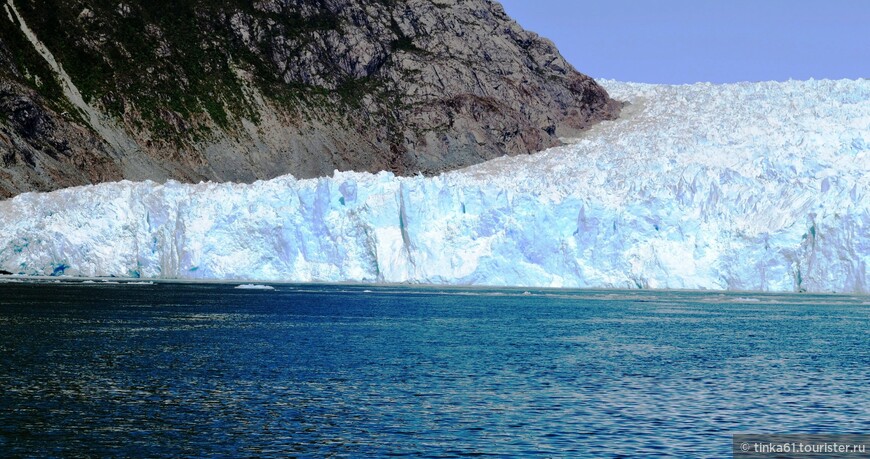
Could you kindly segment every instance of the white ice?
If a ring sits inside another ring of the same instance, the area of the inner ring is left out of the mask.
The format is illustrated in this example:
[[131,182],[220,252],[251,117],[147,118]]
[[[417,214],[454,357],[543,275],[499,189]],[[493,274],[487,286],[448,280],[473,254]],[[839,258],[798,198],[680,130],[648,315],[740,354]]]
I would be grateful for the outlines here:
[[274,290],[274,287],[266,285],[258,284],[242,284],[235,287],[237,289],[241,289],[262,290]]
[[297,180],[290,176],[249,184],[114,183],[23,195],[0,203],[0,270],[31,275],[116,276],[187,279],[242,279],[256,281],[342,281],[576,287],[724,289],[773,291],[870,292],[867,273],[870,254],[870,81],[813,81],[671,86],[602,82],[615,98],[629,102],[620,120],[603,123],[572,144],[527,156],[503,158],[431,178],[344,172],[323,179]]

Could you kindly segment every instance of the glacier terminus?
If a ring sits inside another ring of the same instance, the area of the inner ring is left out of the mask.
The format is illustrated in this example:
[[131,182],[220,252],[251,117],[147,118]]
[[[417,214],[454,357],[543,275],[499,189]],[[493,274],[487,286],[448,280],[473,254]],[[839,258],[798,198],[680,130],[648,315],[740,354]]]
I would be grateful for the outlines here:
[[397,177],[389,173],[335,172],[332,177],[298,180],[290,175],[250,184],[119,182],[22,195],[0,202],[0,270],[23,275],[106,276],[171,279],[239,279],[263,281],[344,281],[552,287],[701,289],[870,293],[867,269],[870,258],[870,80],[802,81],[672,86],[605,81],[601,83],[615,99],[627,102],[620,119],[599,124],[579,139],[566,139],[566,145],[532,155],[506,157],[432,177]]

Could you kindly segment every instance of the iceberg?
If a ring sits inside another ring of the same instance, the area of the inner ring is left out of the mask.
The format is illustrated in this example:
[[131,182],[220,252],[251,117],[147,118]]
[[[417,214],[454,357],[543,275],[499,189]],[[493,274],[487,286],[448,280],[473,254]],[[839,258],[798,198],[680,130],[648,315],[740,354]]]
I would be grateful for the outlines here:
[[275,281],[343,281],[546,287],[650,288],[869,293],[870,249],[870,80],[810,81],[671,86],[602,81],[613,97],[626,102],[621,119],[599,124],[578,139],[566,139],[566,145],[532,155],[506,157],[432,177],[397,177],[389,173],[336,172],[330,177],[300,180],[288,175],[251,184],[120,182],[21,195],[0,203],[0,269],[24,275]]
[[242,284],[235,287],[235,289],[260,290],[274,290],[274,287],[266,285],[260,284]]

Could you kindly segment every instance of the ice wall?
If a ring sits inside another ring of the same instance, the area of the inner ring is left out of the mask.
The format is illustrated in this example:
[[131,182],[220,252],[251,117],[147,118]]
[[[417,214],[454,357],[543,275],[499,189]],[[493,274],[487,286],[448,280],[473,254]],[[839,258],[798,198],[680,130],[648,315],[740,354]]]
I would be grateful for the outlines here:
[[867,273],[870,252],[870,82],[863,80],[673,86],[603,82],[613,97],[629,102],[620,120],[605,123],[572,144],[529,156],[507,157],[436,177],[397,178],[390,174],[336,173],[331,178],[297,180],[289,176],[252,184],[115,183],[23,195],[0,203],[0,270],[31,275],[57,275],[324,281],[410,282],[533,286],[724,289],[783,291],[870,292]]

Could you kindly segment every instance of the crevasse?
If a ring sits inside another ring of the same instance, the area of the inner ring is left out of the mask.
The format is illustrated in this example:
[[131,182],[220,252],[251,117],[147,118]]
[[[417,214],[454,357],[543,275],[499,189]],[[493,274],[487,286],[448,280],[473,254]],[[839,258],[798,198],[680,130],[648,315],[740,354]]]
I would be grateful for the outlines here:
[[119,276],[188,279],[245,279],[269,281],[355,281],[570,287],[669,288],[869,293],[867,268],[870,258],[870,81],[834,81],[803,81],[675,86],[602,82],[613,97],[627,102],[621,119],[600,124],[578,140],[534,155],[502,158],[435,177],[396,177],[388,173],[337,172],[331,177],[304,181],[287,176],[251,184],[121,182],[22,195],[0,203],[0,270],[29,275]]

